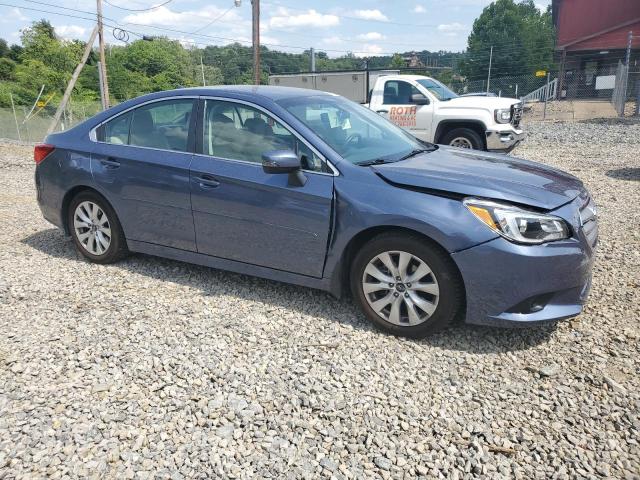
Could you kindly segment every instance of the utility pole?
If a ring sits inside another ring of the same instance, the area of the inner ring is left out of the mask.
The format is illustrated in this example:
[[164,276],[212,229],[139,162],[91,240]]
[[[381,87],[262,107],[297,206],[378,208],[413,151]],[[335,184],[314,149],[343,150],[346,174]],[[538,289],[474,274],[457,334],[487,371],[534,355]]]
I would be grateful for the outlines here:
[[310,68],[311,72],[315,72],[316,71],[315,54],[315,50],[312,46],[310,49]]
[[630,64],[630,58],[632,45],[633,33],[634,32],[630,31],[628,33],[628,39],[626,51],[625,63],[628,68]]
[[201,54],[200,59],[201,68],[202,78],[202,82],[203,86],[206,86],[205,74],[204,72],[203,59]]
[[261,81],[260,54],[260,9],[259,0],[251,0],[252,8],[252,30],[253,52],[254,85],[260,85]]
[[97,4],[97,22],[98,26],[99,48],[100,65],[104,89],[103,89],[104,93],[102,99],[102,105],[104,111],[109,107],[109,92],[107,76],[106,59],[105,60],[104,41],[103,23],[102,12],[102,0],[96,0]]
[[487,95],[489,92],[490,85],[490,81],[492,62],[492,58],[493,46],[491,46],[490,55],[488,72],[487,85],[487,91],[486,89]]
[[47,135],[54,131],[68,102],[76,82],[91,52],[98,30],[98,26],[96,25],[93,30],[87,43],[82,57],[78,65],[77,65],[67,86],[61,101],[55,113],[52,121],[47,130]]

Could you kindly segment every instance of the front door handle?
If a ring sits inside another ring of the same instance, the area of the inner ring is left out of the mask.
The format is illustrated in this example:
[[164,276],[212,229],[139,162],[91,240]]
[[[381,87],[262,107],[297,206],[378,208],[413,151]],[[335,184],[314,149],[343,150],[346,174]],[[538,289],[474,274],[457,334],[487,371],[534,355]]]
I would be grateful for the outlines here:
[[103,166],[108,169],[115,169],[120,167],[120,162],[118,161],[113,158],[110,157],[106,159],[101,159],[100,161]]
[[389,113],[389,110],[383,109],[379,110],[377,110],[376,113]]
[[219,180],[218,182],[214,177],[205,174],[198,177],[197,178],[200,187],[204,189],[217,188],[220,184]]

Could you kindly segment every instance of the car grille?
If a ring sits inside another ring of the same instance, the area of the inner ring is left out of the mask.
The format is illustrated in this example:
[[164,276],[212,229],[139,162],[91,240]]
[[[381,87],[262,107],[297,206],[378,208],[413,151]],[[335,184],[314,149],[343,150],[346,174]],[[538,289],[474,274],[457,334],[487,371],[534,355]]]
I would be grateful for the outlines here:
[[523,107],[522,108],[522,103],[518,103],[511,106],[512,113],[511,118],[511,123],[514,127],[518,128],[522,117]]
[[598,239],[598,233],[597,210],[595,203],[591,197],[587,196],[579,210],[580,222],[584,233],[589,243],[592,247],[596,246]]

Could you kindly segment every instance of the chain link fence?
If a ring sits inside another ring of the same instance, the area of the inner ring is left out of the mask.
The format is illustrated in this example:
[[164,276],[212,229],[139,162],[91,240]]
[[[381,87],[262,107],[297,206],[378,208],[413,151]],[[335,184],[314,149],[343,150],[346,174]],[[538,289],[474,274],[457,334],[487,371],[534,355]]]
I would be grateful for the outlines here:
[[[524,120],[576,121],[597,118],[612,118],[624,116],[637,116],[640,96],[640,70],[631,71],[620,62],[614,75],[590,78],[572,75],[559,76],[557,72],[549,72],[548,78],[532,75],[504,76],[488,79],[452,80],[448,86],[459,95],[486,95],[521,99],[525,103]],[[22,104],[0,107],[0,138],[26,142],[38,142],[44,139],[60,101],[61,93],[47,94],[45,86],[44,92],[35,91],[30,95],[21,94]],[[101,111],[99,100],[85,100],[72,97],[64,111],[56,131],[72,127]]]
[[560,74],[556,71],[548,72],[548,76],[540,77],[533,75],[506,76],[487,79],[459,80],[450,82],[451,89],[461,95],[486,95],[521,99],[525,105],[525,118],[537,120],[564,121],[637,116],[640,96],[640,71],[631,71],[621,62],[614,74],[604,75],[592,75]]
[[[0,107],[0,138],[30,143],[42,141],[45,137],[60,101],[61,95],[55,95],[48,101],[38,99],[38,92],[33,92],[33,105],[22,105],[13,103],[13,107]],[[70,102],[64,110],[59,123],[55,131],[65,130],[83,121],[101,111],[101,105],[99,101],[86,101],[82,102]]]

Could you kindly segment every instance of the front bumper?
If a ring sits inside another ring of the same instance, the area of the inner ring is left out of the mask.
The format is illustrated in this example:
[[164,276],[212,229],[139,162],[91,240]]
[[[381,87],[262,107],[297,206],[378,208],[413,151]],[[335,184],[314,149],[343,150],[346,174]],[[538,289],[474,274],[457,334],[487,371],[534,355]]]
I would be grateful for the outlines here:
[[578,217],[577,200],[554,212],[569,222],[574,232],[573,238],[539,245],[517,245],[501,237],[452,255],[463,277],[466,291],[466,323],[495,326],[527,326],[574,317],[580,313],[588,295],[591,284],[591,275],[597,241],[597,223],[583,226]]
[[501,131],[489,130],[485,131],[487,150],[497,152],[508,153],[520,143],[524,139],[525,134],[522,130],[516,129],[510,129]]

